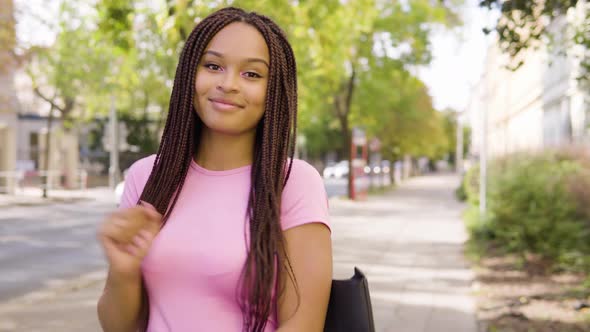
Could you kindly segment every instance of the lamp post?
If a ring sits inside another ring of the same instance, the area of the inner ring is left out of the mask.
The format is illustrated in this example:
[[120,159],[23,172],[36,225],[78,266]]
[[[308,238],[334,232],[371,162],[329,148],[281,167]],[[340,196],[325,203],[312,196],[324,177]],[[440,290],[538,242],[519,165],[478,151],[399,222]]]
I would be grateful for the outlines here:
[[481,123],[482,126],[481,131],[480,153],[479,157],[480,161],[480,190],[479,194],[480,206],[480,216],[485,218],[487,207],[487,152],[488,148],[487,144],[488,116],[489,92],[488,81],[487,83],[488,78],[486,74],[483,81],[484,87],[483,104],[481,108],[482,111],[481,116],[482,116]]
[[115,102],[115,98],[114,94],[111,94],[111,103],[109,115],[110,137],[110,154],[109,177],[109,187],[114,190],[116,186],[119,181],[119,176],[120,172],[119,167],[119,158],[118,121],[116,111]]

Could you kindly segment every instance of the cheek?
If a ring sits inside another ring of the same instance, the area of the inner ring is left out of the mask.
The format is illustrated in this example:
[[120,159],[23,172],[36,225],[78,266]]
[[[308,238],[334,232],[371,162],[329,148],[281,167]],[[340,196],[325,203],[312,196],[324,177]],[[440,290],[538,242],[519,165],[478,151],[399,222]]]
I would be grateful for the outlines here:
[[260,112],[258,113],[263,113],[264,111],[265,106],[266,102],[266,85],[262,86],[264,87],[257,87],[256,89],[252,89],[252,91],[250,91],[250,98],[252,106],[253,106]]
[[197,110],[200,109],[201,103],[203,103],[203,96],[206,96],[208,91],[209,87],[206,81],[201,76],[201,79],[196,79],[195,82],[194,88],[195,90],[193,102],[194,106]]
[[198,96],[202,95],[203,94],[207,91],[206,80],[202,75],[197,75],[197,77],[195,80],[195,95]]

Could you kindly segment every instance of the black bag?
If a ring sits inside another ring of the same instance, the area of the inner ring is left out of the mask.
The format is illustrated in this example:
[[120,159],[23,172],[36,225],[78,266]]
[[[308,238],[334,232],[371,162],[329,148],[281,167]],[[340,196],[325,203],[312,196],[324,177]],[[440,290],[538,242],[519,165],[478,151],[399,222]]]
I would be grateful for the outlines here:
[[365,276],[357,267],[354,268],[355,274],[351,279],[345,280],[332,280],[331,291],[324,330],[324,332],[375,332],[368,282]]

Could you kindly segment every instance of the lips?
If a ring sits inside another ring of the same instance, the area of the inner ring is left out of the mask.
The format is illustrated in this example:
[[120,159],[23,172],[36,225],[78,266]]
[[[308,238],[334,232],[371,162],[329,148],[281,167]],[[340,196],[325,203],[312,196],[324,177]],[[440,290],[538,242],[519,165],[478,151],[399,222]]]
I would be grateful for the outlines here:
[[214,107],[225,110],[241,108],[243,108],[243,106],[237,103],[233,102],[232,101],[220,98],[209,98],[209,100],[213,105]]

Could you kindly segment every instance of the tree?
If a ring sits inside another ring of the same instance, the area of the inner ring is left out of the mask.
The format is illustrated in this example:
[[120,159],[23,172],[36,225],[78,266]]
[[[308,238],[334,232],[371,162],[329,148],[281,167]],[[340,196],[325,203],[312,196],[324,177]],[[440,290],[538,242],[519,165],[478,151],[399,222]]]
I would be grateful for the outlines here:
[[[569,11],[579,6],[586,6],[583,19],[580,25],[574,27],[574,34],[560,46],[566,48],[573,45],[580,45],[586,50],[590,49],[590,11],[586,2],[577,0],[555,0],[547,1],[533,0],[529,1],[515,0],[480,0],[480,6],[501,11],[501,16],[497,21],[495,27],[484,29],[485,34],[495,30],[498,35],[500,48],[517,61],[509,67],[514,70],[518,69],[525,61],[518,57],[525,50],[537,47],[544,43],[552,44],[557,34],[563,33],[552,31],[549,27],[554,21],[563,16]],[[583,71],[581,78],[587,80],[586,74],[590,68],[590,58],[587,51],[581,60]]]
[[137,127],[139,123],[150,123],[150,126],[140,126],[142,130],[129,130],[129,141],[147,143],[137,145],[142,154],[153,153],[157,147],[157,139],[168,102],[175,63],[165,36],[161,36],[157,15],[150,7],[139,9],[128,7],[125,1],[107,1],[81,9],[82,3],[69,4],[64,2],[61,7],[57,25],[58,34],[55,43],[48,47],[32,47],[27,50],[28,62],[27,71],[32,79],[35,94],[47,102],[51,109],[48,119],[48,128],[55,117],[60,117],[64,122],[66,129],[107,116],[110,105],[110,96],[115,96],[116,108],[129,128]]
[[390,103],[389,107],[382,118],[382,121],[375,126],[375,136],[380,137],[383,143],[382,154],[389,159],[397,160],[406,155],[417,156],[425,156],[435,159],[441,157],[448,148],[449,144],[448,139],[444,132],[442,117],[440,113],[433,108],[431,99],[424,84],[418,79],[406,72],[401,74],[397,79],[397,85],[406,91],[401,91],[397,100]]
[[[175,57],[197,21],[219,7],[233,5],[269,15],[285,30],[292,44],[298,63],[299,97],[299,132],[318,139],[324,138],[321,143],[310,143],[311,152],[316,153],[327,148],[327,143],[340,148],[346,158],[349,149],[351,128],[358,123],[371,121],[381,123],[382,112],[386,109],[392,109],[397,105],[367,108],[355,94],[360,85],[364,87],[364,93],[370,101],[383,99],[396,89],[407,91],[390,83],[390,76],[405,70],[409,66],[425,64],[429,62],[428,38],[430,30],[437,24],[455,24],[457,20],[453,8],[459,1],[439,3],[428,0],[414,0],[402,3],[376,0],[341,1],[337,0],[315,1],[241,0],[212,1],[167,0],[157,17],[162,33],[170,41],[170,45],[178,45],[174,50]],[[385,75],[369,75],[383,69],[387,70]],[[340,134],[339,143],[333,144],[336,132]],[[364,79],[370,80],[375,84],[363,84]],[[133,2],[136,9],[141,2],[137,0]],[[116,0],[101,0],[112,3]],[[327,125],[328,131],[321,128]],[[122,19],[120,14],[115,20]]]
[[[74,125],[76,119],[84,108],[81,107],[82,97],[88,89],[88,82],[99,80],[107,67],[100,54],[90,47],[91,36],[87,25],[81,20],[77,22],[75,9],[63,3],[60,9],[59,26],[59,33],[53,46],[49,48],[43,47],[33,47],[29,50],[30,59],[27,71],[32,81],[34,94],[46,102],[50,107],[47,123],[48,130],[46,140],[44,158],[45,171],[49,171],[49,159],[51,146],[52,124],[55,116],[61,118],[65,130],[69,131]],[[47,198],[48,176],[44,176],[43,198]],[[74,114],[77,110],[79,114]]]
[[[447,7],[443,4],[433,4],[429,1],[416,0],[405,3],[391,2],[377,3],[373,5],[377,14],[368,20],[369,24],[367,29],[361,31],[357,38],[353,39],[350,46],[352,50],[345,62],[349,68],[347,77],[341,83],[335,94],[334,111],[341,124],[342,136],[347,147],[351,144],[351,136],[350,119],[354,117],[353,111],[362,109],[353,105],[357,74],[360,78],[362,72],[375,73],[384,70],[386,75],[390,75],[408,66],[427,64],[430,60],[430,55],[428,47],[429,42],[428,38],[430,30],[436,24],[449,24],[456,23],[456,18],[451,7]],[[381,111],[388,108],[368,107],[362,107],[363,117],[371,117],[382,120]],[[376,98],[383,98],[388,94],[378,87],[379,84],[399,89],[401,87],[388,84],[387,80],[379,80],[374,86],[378,92],[371,97]],[[349,172],[349,194],[352,184],[352,172]],[[352,161],[349,157],[349,169],[352,169]],[[366,96],[363,100],[372,99]],[[431,103],[426,107],[431,109]],[[427,119],[427,124],[433,119]],[[369,73],[369,80],[373,79]]]
[[[448,147],[445,151],[445,155],[449,155],[449,160],[452,164],[456,164],[457,134],[457,123],[459,115],[456,111],[451,109],[447,109],[442,112],[445,134],[447,138],[449,143]],[[463,127],[463,155],[467,154],[469,149],[471,136],[471,129],[468,127]]]
[[16,113],[16,99],[14,91],[13,80],[16,63],[16,56],[15,52],[16,44],[16,37],[15,28],[16,24],[14,16],[14,6],[12,0],[0,0],[0,113]]

